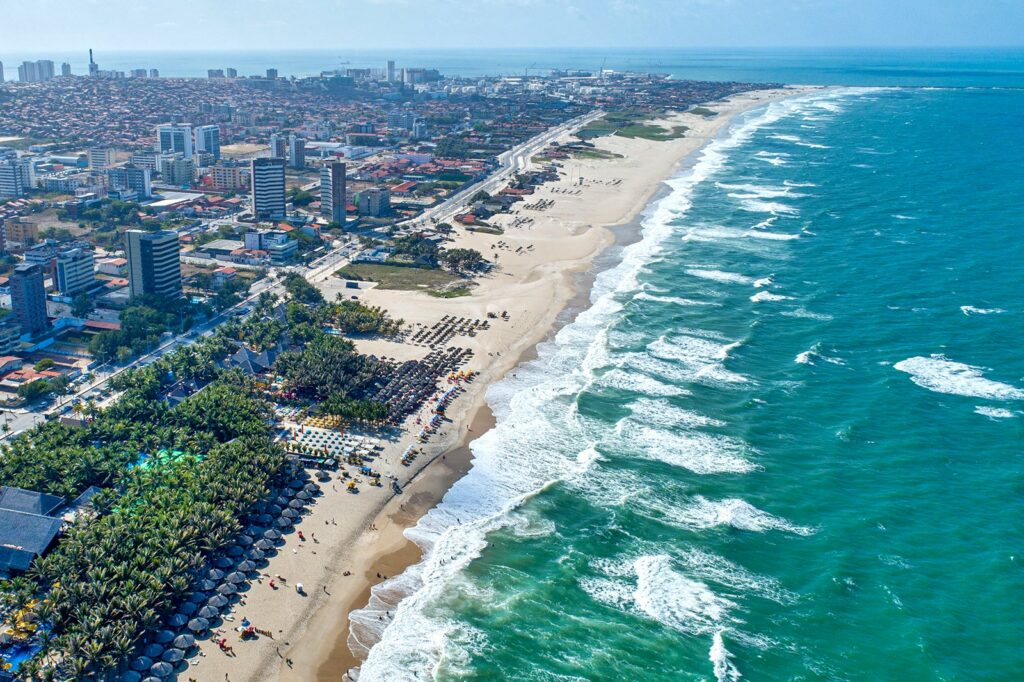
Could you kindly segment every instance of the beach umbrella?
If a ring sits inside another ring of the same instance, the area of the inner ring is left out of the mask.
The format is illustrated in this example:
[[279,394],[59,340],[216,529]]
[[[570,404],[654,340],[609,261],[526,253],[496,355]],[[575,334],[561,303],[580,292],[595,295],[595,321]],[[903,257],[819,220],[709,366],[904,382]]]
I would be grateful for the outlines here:
[[194,614],[198,607],[196,603],[189,601],[182,604],[178,609],[179,613],[188,617]]
[[130,666],[133,670],[140,671],[148,670],[153,663],[153,661],[150,657],[144,656],[140,656],[131,662]]
[[195,644],[195,639],[192,635],[186,634],[182,634],[175,638],[173,642],[175,647],[182,650],[186,650]]
[[162,678],[169,676],[173,671],[173,666],[166,662],[162,661],[153,664],[150,670],[151,673],[156,676]]
[[276,505],[282,508],[287,505],[290,500],[287,496],[286,498],[283,494],[275,499],[275,502]]
[[289,518],[283,516],[277,520],[276,523],[277,526],[283,528],[289,527],[293,525],[293,521]]
[[169,626],[179,628],[184,626],[187,624],[188,618],[185,614],[181,613],[176,613],[168,618],[167,622]]
[[[264,551],[268,550],[273,549],[274,545],[271,541],[266,539],[261,539],[263,540],[258,541],[255,546],[257,549],[252,551]],[[252,552],[250,552],[251,557]]]
[[204,591],[210,591],[216,588],[217,584],[214,580],[205,579],[207,580],[200,581],[197,586],[198,589]]
[[207,601],[207,605],[218,609],[226,605],[228,602],[227,598],[223,595],[219,594],[215,594]]
[[177,648],[170,648],[161,657],[163,661],[174,664],[182,660],[184,657],[183,651]]
[[161,644],[165,644],[173,640],[175,633],[167,629],[165,629],[158,632],[153,638],[153,640]]
[[225,572],[217,568],[211,568],[207,573],[207,578],[210,580],[217,581],[223,578]]
[[254,542],[254,538],[252,536],[245,534],[241,534],[235,539],[236,544],[244,547],[250,545]]
[[282,534],[278,530],[272,529],[268,529],[263,535],[265,539],[275,541],[281,538]]
[[[325,482],[330,480],[330,474],[325,471],[321,470],[317,472],[316,477],[321,481],[325,481]],[[333,460],[329,460],[326,464],[330,465]]]
[[189,595],[188,601],[198,604],[205,600],[205,596],[202,591],[196,591]]
[[255,570],[256,566],[253,562],[249,560],[245,560],[240,563],[237,567],[238,572],[247,573]]
[[141,682],[162,682],[161,678],[152,675],[145,678],[143,678]]
[[212,606],[208,605],[200,609],[197,615],[201,618],[207,619],[211,619],[216,618],[219,614],[219,610]]
[[282,511],[281,516],[287,518],[295,519],[301,517],[300,513],[293,508],[290,508]]
[[256,545],[256,547],[248,552],[247,556],[250,560],[254,562],[262,560],[265,558],[265,554],[263,550],[259,548],[260,543],[269,542],[265,540],[260,540]]
[[[272,523],[274,518],[271,514],[267,513],[262,513],[257,518],[257,522],[263,525],[268,525]],[[259,532],[255,533],[259,535]]]
[[297,510],[300,510],[304,508],[304,501],[298,498],[293,500],[289,504],[289,508]]
[[130,670],[122,674],[119,679],[120,682],[139,682],[142,678],[141,674],[138,672]]
[[222,568],[230,568],[234,563],[227,557],[221,556],[214,562],[217,567]]
[[299,478],[295,478],[289,483],[289,487],[296,490],[302,489],[305,486],[306,482],[305,480]]
[[313,498],[313,494],[305,490],[301,490],[296,495],[297,500],[307,501]]
[[[269,514],[275,515],[280,513],[284,507],[283,505],[274,504],[269,506],[267,510]],[[285,504],[288,502],[286,500]]]
[[217,588],[217,592],[222,595],[228,595],[235,594],[239,589],[233,584],[229,583],[225,583]]
[[160,654],[164,652],[164,648],[161,644],[155,643],[150,643],[144,647],[143,654],[147,657],[154,659],[160,656]]
[[227,549],[225,553],[231,557],[236,557],[240,556],[244,553],[244,549],[238,545],[233,545]]
[[240,571],[235,571],[225,576],[225,580],[227,583],[236,584],[245,582],[246,578],[245,574]]
[[202,632],[208,629],[209,625],[209,621],[203,617],[195,618],[188,623],[188,628],[194,632]]

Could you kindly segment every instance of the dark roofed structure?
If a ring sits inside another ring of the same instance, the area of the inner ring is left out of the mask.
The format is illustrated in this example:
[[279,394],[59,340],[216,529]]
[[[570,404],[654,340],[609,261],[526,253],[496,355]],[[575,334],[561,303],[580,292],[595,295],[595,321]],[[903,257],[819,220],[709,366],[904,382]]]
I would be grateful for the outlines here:
[[47,494],[0,485],[0,572],[26,571],[36,557],[46,552],[61,530],[63,519],[54,514],[64,506],[64,498]]
[[8,486],[0,486],[0,510],[7,510],[46,516],[50,514],[65,502],[64,498]]

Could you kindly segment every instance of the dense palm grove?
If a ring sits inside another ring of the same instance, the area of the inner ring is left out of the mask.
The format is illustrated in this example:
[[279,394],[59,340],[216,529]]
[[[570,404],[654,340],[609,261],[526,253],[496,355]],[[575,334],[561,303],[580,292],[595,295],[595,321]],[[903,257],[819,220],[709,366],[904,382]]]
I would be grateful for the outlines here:
[[[196,575],[241,528],[245,515],[280,486],[289,469],[284,452],[273,440],[273,406],[264,395],[265,384],[225,366],[225,360],[242,345],[254,351],[285,345],[274,368],[295,400],[354,421],[377,422],[387,415],[387,407],[352,396],[389,367],[375,358],[357,353],[350,341],[325,332],[324,326],[395,335],[402,325],[379,310],[348,302],[329,304],[303,290],[282,308],[270,297],[262,298],[249,320],[222,325],[214,335],[179,349],[148,366],[127,371],[113,382],[122,395],[106,409],[84,408],[90,418],[83,427],[49,421],[5,446],[0,456],[0,483],[73,499],[91,485],[103,490],[92,499],[92,512],[82,515],[49,555],[37,560],[27,575],[0,585],[0,615],[17,611],[33,602],[36,620],[44,624],[43,651],[18,672],[26,678],[83,679],[122,668],[147,632],[157,627],[186,593]],[[165,398],[169,389],[187,382],[202,388],[173,407]],[[171,464],[145,465],[145,459],[163,450],[181,453]]]

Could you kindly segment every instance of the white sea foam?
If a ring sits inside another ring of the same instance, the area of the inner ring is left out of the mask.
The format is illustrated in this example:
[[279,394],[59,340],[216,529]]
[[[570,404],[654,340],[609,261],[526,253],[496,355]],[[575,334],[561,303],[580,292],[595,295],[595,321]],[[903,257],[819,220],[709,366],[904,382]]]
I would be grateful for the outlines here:
[[730,190],[728,196],[732,198],[745,199],[762,199],[788,197],[793,198],[799,198],[806,195],[794,191],[794,186],[784,184],[780,187],[776,186],[770,186],[747,183],[724,183],[720,182],[715,184],[720,188]]
[[794,135],[782,134],[774,134],[769,136],[773,139],[794,143],[801,141],[799,137]]
[[830,364],[839,365],[847,364],[842,359],[826,355],[822,352],[820,343],[815,343],[810,349],[799,354],[795,358],[795,362],[799,364],[816,364],[819,360]]
[[742,676],[740,672],[733,662],[733,655],[726,649],[723,638],[723,630],[720,629],[714,633],[712,646],[709,653],[709,658],[713,666],[713,671],[717,682],[738,682]]
[[665,303],[669,303],[681,306],[715,305],[713,302],[690,299],[679,297],[653,295],[646,292],[641,292],[633,296],[634,300],[644,300]]
[[913,220],[917,220],[918,218],[911,216],[900,214],[893,214],[892,217],[899,220],[909,221]]
[[685,389],[661,382],[654,378],[644,374],[628,373],[619,369],[614,369],[600,376],[596,383],[602,385],[622,390],[627,390],[654,396],[677,396],[690,394]]
[[772,216],[754,225],[752,229],[763,230],[770,228],[778,219],[778,216]]
[[644,503],[662,514],[668,522],[686,529],[701,530],[724,526],[751,532],[781,531],[803,536],[813,534],[813,529],[793,524],[786,520],[775,516],[737,498],[730,498],[719,500],[711,500],[698,495],[691,503],[681,507],[663,503],[659,500],[654,500]]
[[[666,183],[674,190],[644,214],[642,239],[624,248],[620,264],[596,276],[590,307],[538,349],[538,358],[517,368],[516,376],[493,385],[486,394],[498,424],[473,442],[474,468],[451,488],[440,503],[405,534],[423,549],[423,560],[398,577],[375,587],[371,597],[405,595],[384,621],[379,606],[352,612],[350,637],[357,649],[371,647],[359,676],[362,682],[420,680],[431,677],[443,662],[446,671],[486,644],[485,636],[452,616],[440,606],[449,588],[462,581],[463,570],[486,547],[486,534],[512,524],[512,512],[531,496],[560,480],[571,482],[588,478],[587,472],[600,466],[589,443],[593,435],[565,397],[576,395],[594,381],[608,381],[618,370],[607,371],[608,355],[604,331],[623,306],[615,297],[639,288],[638,277],[646,264],[657,258],[663,243],[677,232],[673,222],[690,210],[692,190],[726,163],[730,149],[745,143],[758,128],[800,111],[816,97],[835,97],[834,91],[772,103],[760,111],[738,117],[729,134],[706,145],[690,171]],[[637,587],[632,600],[650,617],[667,620],[672,627],[709,634],[716,632],[732,603],[711,593],[707,586],[673,571],[666,557],[652,556],[636,563]],[[723,462],[735,461],[735,469],[746,470],[752,465],[718,440],[685,443],[664,438],[672,432],[646,427],[650,446],[671,447],[694,467],[704,460],[708,469],[720,470]],[[780,155],[765,160],[776,165],[786,163]],[[711,451],[706,455],[690,453],[691,447]],[[686,363],[678,363],[677,370],[693,371]],[[644,353],[632,354],[669,365]],[[642,378],[626,375],[633,386]]]
[[745,284],[747,285],[752,284],[754,280],[747,276],[735,273],[712,269],[686,269],[686,274],[704,279],[725,283]]
[[993,419],[1003,419],[1012,418],[1016,416],[1013,411],[1002,408],[997,408],[986,406],[978,406],[974,409],[976,413]]
[[979,308],[974,306],[967,305],[959,307],[964,315],[979,315],[998,314],[1005,313],[1006,310],[999,308]]
[[834,320],[832,316],[826,313],[813,312],[801,307],[797,309],[784,311],[780,314],[784,316],[798,318],[809,319],[821,321],[829,321]]
[[617,433],[608,444],[623,454],[632,455],[686,469],[696,474],[707,475],[730,473],[744,473],[754,470],[756,466],[745,458],[745,448],[742,444],[727,437],[698,432],[679,432],[647,426],[626,418],[617,424]]
[[756,213],[768,213],[776,215],[794,215],[799,214],[799,209],[790,205],[775,201],[771,201],[755,198],[745,198],[740,201],[740,207],[746,211]]
[[766,302],[773,302],[785,300],[791,300],[792,297],[772,293],[766,290],[762,290],[751,296],[750,295],[750,300],[755,303]]
[[723,344],[715,340],[699,336],[691,330],[686,330],[692,332],[670,337],[664,336],[649,344],[647,348],[649,354],[656,359],[669,360],[682,365],[685,371],[672,373],[671,369],[662,368],[654,370],[667,378],[684,381],[705,379],[716,382],[735,383],[743,383],[747,381],[746,377],[729,371],[720,363],[728,357],[730,351],[736,347],[735,343]]
[[666,427],[681,426],[689,427],[724,426],[724,422],[676,406],[667,400],[662,399],[642,398],[632,402],[629,406],[633,419],[641,423],[656,426]]
[[774,283],[772,275],[767,277],[761,278],[754,281],[753,285],[757,288],[761,288],[769,286]]
[[746,233],[746,236],[758,239],[778,241],[787,241],[801,238],[799,234],[780,233],[765,231],[752,230]]
[[908,373],[915,384],[932,391],[941,393],[996,400],[1024,400],[1024,390],[1008,384],[984,378],[983,368],[954,361],[940,354],[934,354],[929,357],[917,356],[898,362],[892,366],[897,370]]

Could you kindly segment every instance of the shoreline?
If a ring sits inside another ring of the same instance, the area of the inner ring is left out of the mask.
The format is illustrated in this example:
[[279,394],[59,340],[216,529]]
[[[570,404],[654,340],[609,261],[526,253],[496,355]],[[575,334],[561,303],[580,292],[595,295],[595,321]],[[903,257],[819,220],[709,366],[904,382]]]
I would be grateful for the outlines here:
[[[691,128],[686,137],[661,142],[612,136],[594,140],[598,148],[611,152],[615,158],[564,161],[565,166],[586,174],[586,182],[561,180],[541,187],[540,198],[553,200],[554,209],[517,216],[530,220],[525,230],[513,223],[500,235],[459,232],[455,245],[475,248],[501,262],[492,275],[483,278],[471,296],[436,300],[414,291],[360,290],[360,298],[414,324],[425,325],[442,314],[481,319],[504,309],[512,312],[508,320],[495,319],[492,328],[471,339],[455,338],[450,345],[474,347],[477,353],[469,367],[481,373],[449,410],[449,421],[438,438],[427,444],[414,470],[391,468],[382,460],[381,472],[397,474],[405,490],[401,496],[370,487],[356,497],[326,492],[300,526],[307,534],[316,527],[340,534],[324,542],[325,557],[308,557],[318,551],[290,537],[263,577],[300,575],[309,595],[298,601],[285,590],[266,591],[259,579],[235,612],[257,622],[273,621],[271,642],[257,641],[257,650],[247,649],[245,658],[227,658],[204,642],[202,664],[190,670],[200,680],[312,680],[337,680],[362,663],[365,653],[350,650],[350,613],[368,606],[374,587],[421,561],[421,549],[404,535],[472,468],[471,442],[495,425],[486,397],[487,389],[521,364],[537,357],[538,347],[588,307],[596,273],[613,264],[624,247],[640,238],[643,211],[668,190],[666,183],[741,113],[807,91],[796,89],[753,91],[706,105],[721,112],[711,119],[691,114],[673,114],[664,125],[686,124]],[[413,345],[384,341],[361,341],[361,350],[408,360],[426,351]],[[316,283],[329,298],[345,286],[329,275]],[[403,433],[380,459],[396,459],[410,433]]]

